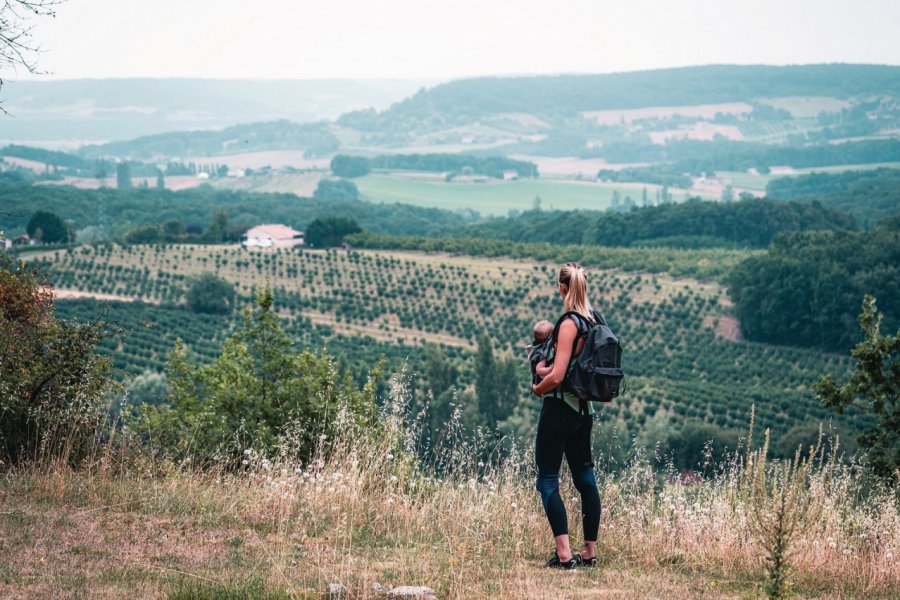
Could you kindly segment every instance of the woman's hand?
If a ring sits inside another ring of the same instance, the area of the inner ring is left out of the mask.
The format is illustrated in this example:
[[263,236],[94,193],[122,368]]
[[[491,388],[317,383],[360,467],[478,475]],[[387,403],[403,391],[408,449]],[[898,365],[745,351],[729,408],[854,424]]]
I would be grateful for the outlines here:
[[551,371],[552,367],[547,365],[546,360],[542,360],[536,365],[535,370],[536,374],[542,378],[546,377]]

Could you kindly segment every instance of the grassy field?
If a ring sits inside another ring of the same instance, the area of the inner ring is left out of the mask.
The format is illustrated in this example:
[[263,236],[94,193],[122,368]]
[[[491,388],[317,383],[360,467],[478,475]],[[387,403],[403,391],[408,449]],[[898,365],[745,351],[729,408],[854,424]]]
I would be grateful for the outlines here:
[[[709,479],[687,485],[675,477],[655,478],[645,458],[634,454],[625,469],[611,474],[598,462],[598,481],[603,508],[596,567],[560,573],[539,568],[552,550],[552,538],[534,487],[530,454],[514,454],[501,461],[478,462],[488,448],[471,439],[458,439],[441,459],[448,469],[439,472],[408,449],[415,432],[401,411],[409,404],[404,387],[395,385],[376,432],[344,423],[328,446],[307,462],[285,452],[272,461],[248,449],[242,471],[195,471],[143,456],[139,450],[101,452],[79,471],[45,465],[9,472],[0,481],[0,597],[11,599],[93,598],[108,599],[280,600],[327,597],[328,584],[342,583],[351,599],[381,598],[375,586],[427,585],[440,599],[677,598],[762,598],[768,539],[752,527],[781,504],[762,490],[773,483],[777,465],[736,460],[711,471]],[[900,562],[893,557],[900,544],[900,510],[888,491],[862,494],[865,482],[856,470],[818,459],[784,510],[805,515],[788,541],[790,592],[798,598],[896,598],[900,590]],[[564,471],[560,492],[567,503],[574,548],[582,541],[577,495]]]
[[[426,182],[379,173],[354,180],[364,198],[374,202],[393,202],[448,209],[473,209],[484,215],[506,215],[511,210],[531,210],[536,197],[540,196],[543,209],[568,210],[572,209],[605,210],[611,206],[613,192],[617,190],[623,200],[628,195],[636,202],[640,202],[644,184],[611,184],[583,181],[547,179],[504,181],[493,181],[481,183]],[[688,192],[672,189],[671,193],[678,199],[685,198]],[[647,185],[648,193],[655,193],[653,186]]]

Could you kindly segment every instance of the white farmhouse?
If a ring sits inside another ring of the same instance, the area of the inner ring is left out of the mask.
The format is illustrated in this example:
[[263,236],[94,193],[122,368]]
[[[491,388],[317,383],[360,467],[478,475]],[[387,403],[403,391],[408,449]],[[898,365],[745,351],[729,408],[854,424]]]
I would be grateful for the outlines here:
[[304,245],[303,232],[297,231],[287,226],[280,224],[264,224],[252,228],[242,235],[243,240],[242,244],[247,247],[286,248]]

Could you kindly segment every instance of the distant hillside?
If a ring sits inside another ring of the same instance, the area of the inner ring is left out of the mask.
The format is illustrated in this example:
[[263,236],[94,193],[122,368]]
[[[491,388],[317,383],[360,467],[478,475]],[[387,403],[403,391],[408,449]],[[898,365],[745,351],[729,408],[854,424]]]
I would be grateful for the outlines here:
[[586,111],[664,106],[683,106],[742,101],[763,97],[818,96],[841,98],[863,95],[883,94],[900,97],[900,67],[889,66],[832,64],[801,66],[705,66],[609,74],[463,79],[424,90],[380,113],[370,111],[343,116],[340,122],[362,129],[381,129],[408,126],[412,123],[444,125],[502,113],[526,113],[543,117],[568,117]]
[[151,160],[175,157],[188,158],[215,156],[226,154],[280,150],[301,150],[310,158],[328,155],[338,150],[340,143],[325,122],[303,124],[282,120],[233,126],[220,130],[192,131],[180,131],[141,137],[132,140],[111,142],[105,144],[84,146],[79,153],[89,157],[117,157],[138,160]]
[[0,117],[0,141],[79,145],[83,142],[120,140],[178,130],[213,129],[242,123],[288,119],[299,122],[309,122],[335,118],[348,111],[370,107],[382,109],[412,93],[428,82],[422,81],[385,80],[272,80],[152,79],[131,78],[48,81],[5,81],[0,92],[0,101],[12,117]]

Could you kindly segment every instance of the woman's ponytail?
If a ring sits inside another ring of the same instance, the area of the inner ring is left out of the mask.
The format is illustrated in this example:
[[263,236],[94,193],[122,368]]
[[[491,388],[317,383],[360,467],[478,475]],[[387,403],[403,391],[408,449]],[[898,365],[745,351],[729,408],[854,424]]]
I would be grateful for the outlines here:
[[591,304],[588,299],[586,272],[579,264],[574,262],[565,264],[560,270],[559,275],[558,282],[567,286],[567,293],[564,302],[564,309],[566,312],[573,311],[577,312],[587,317],[592,318],[591,312],[592,308]]

